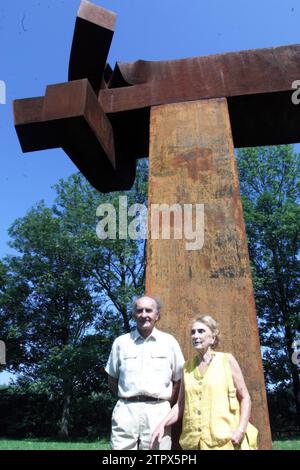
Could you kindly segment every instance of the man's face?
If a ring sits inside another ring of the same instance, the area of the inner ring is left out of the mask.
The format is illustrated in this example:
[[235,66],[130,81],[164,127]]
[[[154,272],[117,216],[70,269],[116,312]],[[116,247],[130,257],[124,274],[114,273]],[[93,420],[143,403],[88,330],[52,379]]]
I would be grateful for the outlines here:
[[145,338],[151,334],[155,324],[159,317],[157,310],[156,302],[152,299],[146,296],[141,298],[136,301],[136,307],[135,312],[132,316],[136,319],[137,328],[141,335]]

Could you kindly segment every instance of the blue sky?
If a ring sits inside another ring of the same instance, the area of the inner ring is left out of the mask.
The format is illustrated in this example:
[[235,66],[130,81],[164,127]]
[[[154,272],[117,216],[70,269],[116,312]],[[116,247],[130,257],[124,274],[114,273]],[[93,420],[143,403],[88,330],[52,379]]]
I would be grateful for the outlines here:
[[[16,217],[23,216],[31,206],[41,199],[51,202],[53,197],[52,184],[76,171],[74,165],[60,149],[22,154],[13,125],[12,99],[43,95],[47,84],[66,81],[69,55],[76,13],[80,4],[80,0],[0,0],[0,79],[6,83],[6,105],[0,104],[0,154],[1,162],[0,185],[0,257],[7,253],[7,229]],[[296,0],[254,0],[250,1],[236,0],[150,0],[93,0],[97,4],[112,10],[118,14],[116,28],[109,59],[111,66],[118,60],[133,61],[138,59],[159,60],[211,54],[222,52],[297,43],[300,37],[299,31],[300,5]]]
[[[29,208],[41,199],[51,204],[54,194],[51,188],[60,178],[65,178],[77,170],[61,149],[22,154],[13,125],[12,99],[43,95],[47,84],[67,81],[68,62],[76,14],[81,0],[0,0],[0,79],[6,83],[6,104],[0,104],[0,157],[1,161],[0,184],[0,257],[9,253],[7,229],[16,218],[24,215]],[[299,43],[300,5],[296,0],[139,0],[94,0],[94,3],[117,13],[117,24],[108,62],[113,66],[117,60],[123,61],[172,59],[249,49]]]

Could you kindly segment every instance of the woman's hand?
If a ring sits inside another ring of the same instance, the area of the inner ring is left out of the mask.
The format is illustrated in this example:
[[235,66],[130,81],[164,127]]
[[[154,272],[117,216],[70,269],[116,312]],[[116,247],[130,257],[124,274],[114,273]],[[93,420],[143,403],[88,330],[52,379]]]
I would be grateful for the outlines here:
[[150,450],[152,449],[155,442],[157,440],[158,443],[160,443],[164,435],[165,431],[165,426],[160,424],[161,425],[158,425],[154,431],[151,436],[150,446]]
[[241,442],[243,438],[245,433],[241,429],[237,428],[238,429],[233,430],[231,438],[231,440],[234,446],[238,446]]

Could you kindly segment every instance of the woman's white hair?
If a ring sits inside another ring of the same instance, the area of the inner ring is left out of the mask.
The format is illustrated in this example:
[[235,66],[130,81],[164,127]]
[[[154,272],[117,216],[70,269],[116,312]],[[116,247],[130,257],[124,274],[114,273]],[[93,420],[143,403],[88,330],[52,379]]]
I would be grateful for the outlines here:
[[192,319],[190,323],[191,329],[195,322],[200,322],[204,324],[209,327],[212,332],[214,336],[214,344],[212,345],[212,349],[216,348],[220,341],[220,335],[219,326],[217,322],[214,318],[209,315],[204,314],[196,317]]

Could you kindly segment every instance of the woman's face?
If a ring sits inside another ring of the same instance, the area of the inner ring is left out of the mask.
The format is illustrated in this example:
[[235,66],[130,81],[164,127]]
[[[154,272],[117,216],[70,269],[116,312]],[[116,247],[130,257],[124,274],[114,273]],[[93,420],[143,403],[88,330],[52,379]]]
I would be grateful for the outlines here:
[[192,344],[195,349],[200,352],[206,352],[214,343],[215,337],[212,331],[208,326],[201,322],[195,322],[192,326],[191,332],[191,336]]

